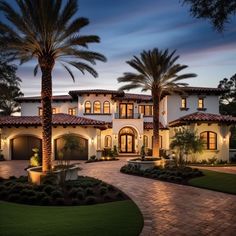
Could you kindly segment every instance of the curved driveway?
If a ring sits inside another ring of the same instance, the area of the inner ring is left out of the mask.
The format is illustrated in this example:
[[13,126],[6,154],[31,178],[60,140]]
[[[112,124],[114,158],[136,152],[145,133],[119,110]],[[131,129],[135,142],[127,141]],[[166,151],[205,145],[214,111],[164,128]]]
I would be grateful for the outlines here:
[[126,163],[122,160],[118,161],[83,164],[81,174],[95,177],[114,185],[121,189],[131,197],[139,207],[144,217],[144,227],[141,235],[165,235],[169,236],[184,235],[189,236],[196,235],[223,235],[221,236],[236,235],[236,196],[192,187],[179,185],[140,177],[123,174],[119,172],[120,167]]
[[[147,235],[151,236],[160,235],[175,236],[182,235],[180,236],[220,235],[225,236],[236,235],[236,196],[202,189],[163,182],[157,180],[153,180],[141,177],[126,175],[119,172],[120,167],[126,163],[123,159],[119,161],[92,163],[88,164],[82,163],[80,167],[84,168],[78,173],[81,175],[86,175],[95,177],[114,185],[121,189],[133,199],[139,207],[144,217],[144,227],[141,236]],[[0,176],[5,177],[12,175],[18,176],[26,173],[23,169],[28,163],[24,161],[6,161],[0,163]]]

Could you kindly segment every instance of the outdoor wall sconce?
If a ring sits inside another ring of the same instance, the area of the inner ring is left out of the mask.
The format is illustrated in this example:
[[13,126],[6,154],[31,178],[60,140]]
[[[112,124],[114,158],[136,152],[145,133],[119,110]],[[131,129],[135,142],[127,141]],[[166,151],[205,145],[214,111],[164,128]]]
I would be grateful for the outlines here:
[[7,137],[6,136],[2,138],[3,145],[4,144],[8,143],[7,142]]
[[94,144],[94,138],[91,138],[91,143]]

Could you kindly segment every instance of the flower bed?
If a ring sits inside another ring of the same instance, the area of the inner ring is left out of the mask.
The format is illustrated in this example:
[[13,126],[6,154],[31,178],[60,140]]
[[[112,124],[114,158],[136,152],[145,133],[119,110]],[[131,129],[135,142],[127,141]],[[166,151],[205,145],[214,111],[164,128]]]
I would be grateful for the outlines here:
[[79,176],[77,180],[71,181],[66,181],[64,186],[59,185],[55,184],[55,176],[51,175],[47,175],[43,180],[41,185],[36,185],[29,183],[27,177],[22,177],[24,176],[18,178],[12,177],[9,179],[1,179],[0,186],[0,200],[8,201],[13,202],[25,204],[38,205],[85,205],[92,204],[109,202],[128,199],[128,197],[118,189],[97,179],[89,177]]
[[90,159],[85,162],[86,163],[91,163],[105,161],[115,161],[120,160],[118,158],[104,157],[103,157],[99,159]]
[[159,167],[155,167],[143,170],[138,167],[133,165],[128,164],[124,166],[119,170],[123,173],[128,174],[141,176],[154,179],[162,180],[171,182],[178,183],[186,184],[189,179],[196,177],[202,176],[203,174],[201,171],[195,168],[187,167],[169,167],[163,168]]

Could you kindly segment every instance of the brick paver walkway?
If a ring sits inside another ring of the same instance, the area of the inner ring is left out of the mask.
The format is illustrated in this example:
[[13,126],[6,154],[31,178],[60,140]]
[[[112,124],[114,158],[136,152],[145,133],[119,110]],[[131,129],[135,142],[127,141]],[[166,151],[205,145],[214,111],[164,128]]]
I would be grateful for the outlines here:
[[[92,176],[103,180],[118,187],[130,196],[136,203],[139,207],[144,217],[144,227],[141,236],[147,235],[152,236],[159,235],[176,236],[181,235],[185,236],[204,235],[223,235],[221,236],[235,235],[236,229],[236,196],[187,186],[183,186],[149,179],[140,177],[126,175],[119,172],[120,167],[124,164],[124,161],[116,161],[112,162],[105,162],[85,164],[81,164],[82,170],[79,174]],[[4,162],[0,163],[0,176],[7,176],[15,174],[19,175],[25,173],[20,171],[21,167],[27,165],[22,162],[12,162]]]

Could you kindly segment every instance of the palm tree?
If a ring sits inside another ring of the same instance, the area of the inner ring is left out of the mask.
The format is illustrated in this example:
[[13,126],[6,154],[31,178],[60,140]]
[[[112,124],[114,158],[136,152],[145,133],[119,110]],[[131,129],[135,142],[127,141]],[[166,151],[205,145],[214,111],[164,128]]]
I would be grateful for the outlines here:
[[0,22],[0,42],[5,43],[5,49],[12,55],[22,63],[26,62],[32,59],[36,59],[38,63],[33,71],[36,76],[39,67],[42,74],[41,95],[41,99],[43,112],[42,119],[42,138],[43,160],[43,171],[46,172],[51,169],[51,136],[52,130],[51,126],[52,114],[51,108],[52,86],[52,72],[56,62],[60,62],[74,80],[74,76],[70,68],[71,65],[83,73],[86,71],[96,77],[98,76],[97,72],[91,67],[83,61],[86,61],[94,65],[96,60],[105,61],[105,57],[98,53],[87,50],[88,44],[100,42],[99,37],[94,35],[80,36],[80,30],[89,23],[88,19],[75,16],[78,9],[77,0],[68,0],[64,5],[61,0],[16,0],[14,4],[19,9],[15,10],[7,1],[0,1],[0,10],[4,13],[6,18],[10,24]]
[[159,157],[159,104],[161,99],[164,94],[176,92],[176,91],[181,89],[182,86],[187,86],[187,84],[179,81],[196,76],[196,74],[191,73],[179,75],[176,74],[189,66],[184,65],[176,64],[177,59],[178,61],[179,56],[174,56],[175,52],[174,50],[171,54],[168,50],[162,51],[155,48],[152,50],[142,52],[139,58],[135,56],[132,60],[126,62],[139,73],[124,73],[123,77],[118,78],[118,82],[124,82],[128,83],[120,88],[120,90],[128,90],[138,88],[142,88],[142,91],[151,91],[153,103],[153,157]]

